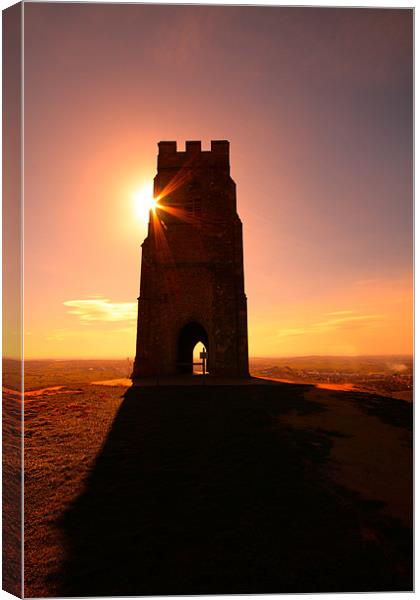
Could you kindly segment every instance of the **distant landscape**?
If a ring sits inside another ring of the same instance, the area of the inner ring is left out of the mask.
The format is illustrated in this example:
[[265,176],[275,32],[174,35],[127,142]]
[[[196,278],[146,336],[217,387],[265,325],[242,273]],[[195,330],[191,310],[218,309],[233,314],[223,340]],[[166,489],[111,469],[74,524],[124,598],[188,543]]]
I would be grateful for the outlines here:
[[[412,402],[413,388],[413,357],[406,355],[388,355],[384,356],[311,356],[270,358],[258,357],[250,359],[250,372],[252,376],[267,378],[294,383],[316,384],[331,389],[369,392]],[[116,360],[29,360],[25,362],[25,390],[29,391],[48,386],[61,385],[70,385],[76,383],[88,383],[99,380],[129,379],[132,368],[132,360],[128,358]],[[6,359],[3,363],[3,386],[13,390],[18,389],[19,384],[20,362]]]
[[309,356],[285,358],[253,358],[250,362],[251,375],[278,379],[295,383],[303,383],[326,384],[332,389],[350,389],[380,394],[386,396],[411,401],[413,392],[413,356],[401,355],[390,355],[386,356]]

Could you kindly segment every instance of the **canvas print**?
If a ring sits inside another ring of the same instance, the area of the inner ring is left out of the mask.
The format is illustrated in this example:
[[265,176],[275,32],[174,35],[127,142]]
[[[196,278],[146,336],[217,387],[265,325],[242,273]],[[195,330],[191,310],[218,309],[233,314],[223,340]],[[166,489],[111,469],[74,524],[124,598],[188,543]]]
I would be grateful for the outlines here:
[[22,2],[3,10],[3,589],[19,597],[63,597],[405,591],[413,590],[412,484],[413,300],[412,280],[413,164],[413,9],[45,2]]

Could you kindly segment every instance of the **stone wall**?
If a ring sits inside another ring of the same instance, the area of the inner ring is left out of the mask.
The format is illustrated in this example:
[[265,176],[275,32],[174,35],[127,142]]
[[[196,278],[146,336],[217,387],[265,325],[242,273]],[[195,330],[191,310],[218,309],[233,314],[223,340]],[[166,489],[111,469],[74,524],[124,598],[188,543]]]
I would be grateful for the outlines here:
[[142,246],[142,262],[136,358],[133,377],[175,375],[179,370],[179,342],[181,329],[190,323],[196,323],[206,330],[208,339],[209,365],[210,374],[235,377],[248,376],[247,318],[243,271],[242,225],[236,211],[236,186],[230,176],[229,159],[229,141],[212,141],[210,151],[201,151],[201,142],[187,142],[185,151],[177,152],[176,142],[159,142],[158,170],[154,183],[155,196],[158,200],[158,208],[152,213],[147,237]]

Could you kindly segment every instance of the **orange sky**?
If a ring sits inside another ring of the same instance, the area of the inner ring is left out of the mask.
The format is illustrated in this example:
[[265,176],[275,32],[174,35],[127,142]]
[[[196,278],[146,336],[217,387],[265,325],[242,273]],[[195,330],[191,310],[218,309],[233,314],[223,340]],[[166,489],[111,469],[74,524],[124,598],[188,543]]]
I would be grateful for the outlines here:
[[411,12],[402,10],[312,9],[30,3],[25,5],[25,348],[26,358],[133,357],[135,349],[136,313],[141,255],[140,245],[146,234],[146,222],[137,214],[133,194],[154,178],[158,140],[177,140],[181,150],[186,139],[201,140],[207,149],[211,139],[230,139],[232,175],[237,184],[239,213],[244,225],[245,281],[248,304],[250,356],[410,353],[412,348],[412,127]]

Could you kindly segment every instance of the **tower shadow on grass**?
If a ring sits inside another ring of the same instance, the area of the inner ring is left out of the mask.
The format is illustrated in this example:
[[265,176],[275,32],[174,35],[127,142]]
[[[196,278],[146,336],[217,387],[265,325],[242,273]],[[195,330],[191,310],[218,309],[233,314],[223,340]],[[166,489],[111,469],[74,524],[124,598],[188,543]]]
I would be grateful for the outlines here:
[[[279,384],[270,386],[158,387],[131,388],[127,391],[104,446],[86,483],[86,489],[65,514],[60,524],[65,533],[67,557],[58,581],[61,594],[67,596],[263,593],[404,590],[412,589],[410,569],[411,535],[394,520],[380,517],[379,503],[365,502],[354,493],[329,481],[321,468],[328,458],[335,432],[295,429],[282,423],[282,415],[292,409],[302,414],[325,410],[321,405],[305,398],[307,386]],[[365,535],[374,528],[375,536]]]

